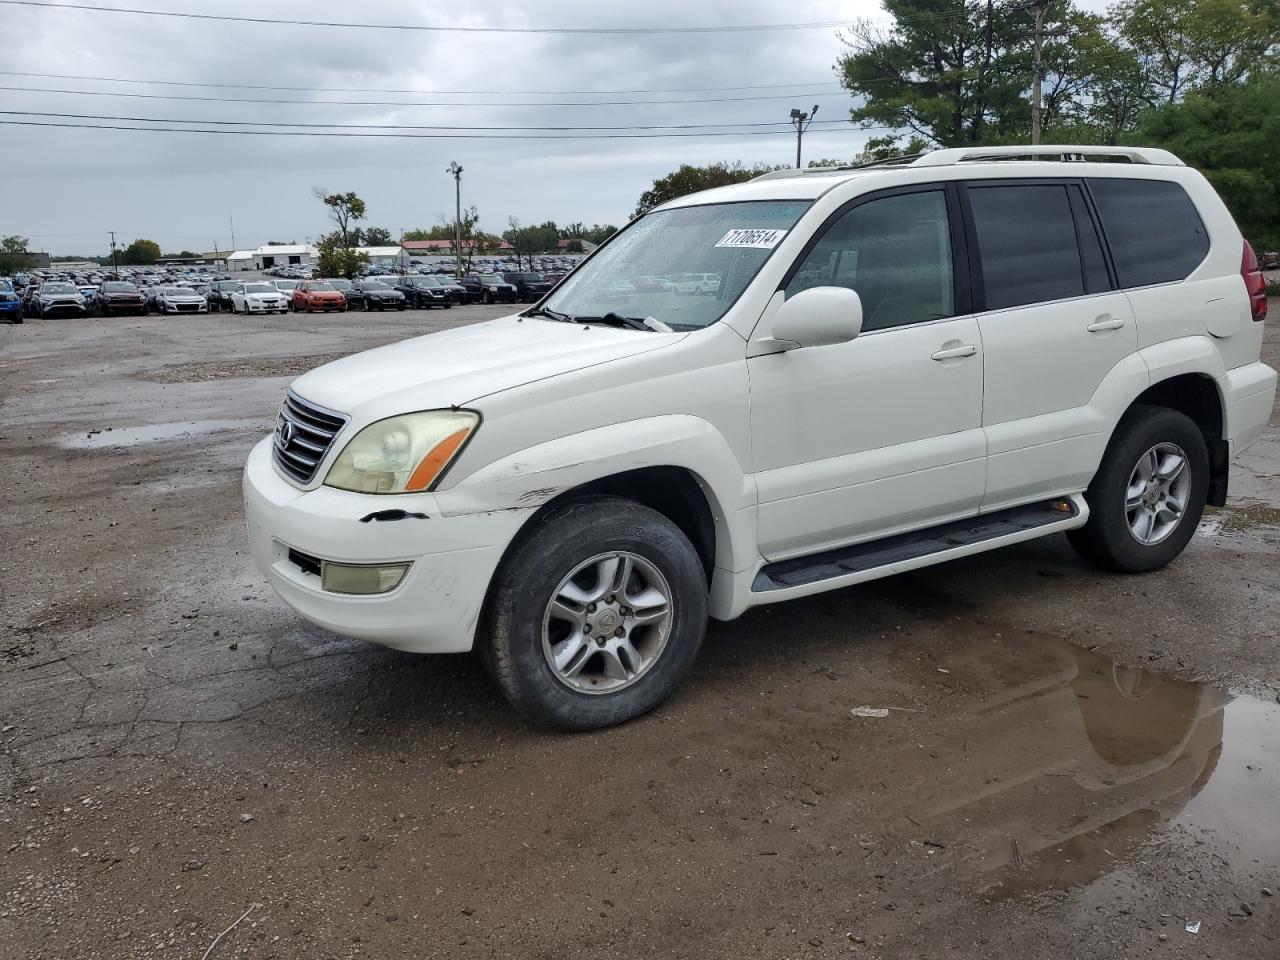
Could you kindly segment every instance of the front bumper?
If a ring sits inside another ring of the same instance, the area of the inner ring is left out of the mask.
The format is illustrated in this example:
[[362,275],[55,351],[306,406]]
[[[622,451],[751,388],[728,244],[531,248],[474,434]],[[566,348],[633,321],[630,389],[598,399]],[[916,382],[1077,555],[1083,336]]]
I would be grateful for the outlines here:
[[14,314],[21,315],[23,311],[23,306],[21,300],[0,300],[0,314]]
[[287,304],[284,302],[275,302],[267,303],[249,300],[245,302],[247,308],[250,313],[261,313],[282,312],[287,310]]
[[41,306],[40,311],[41,316],[45,317],[62,316],[85,316],[87,313],[87,306],[75,304],[50,304]]
[[190,314],[207,313],[209,308],[207,304],[165,304],[162,308],[163,312],[170,314]]
[[[405,651],[429,653],[462,652],[472,647],[489,584],[506,547],[533,509],[443,517],[434,493],[379,497],[322,487],[303,492],[278,474],[272,461],[270,437],[253,448],[244,472],[243,487],[250,548],[256,562],[280,597],[306,620],[334,632]],[[316,558],[354,564],[412,562],[402,582],[388,593],[363,596],[322,591],[318,575],[304,572],[288,555],[290,548]],[[394,509],[426,514],[429,519],[360,522],[370,513]]]

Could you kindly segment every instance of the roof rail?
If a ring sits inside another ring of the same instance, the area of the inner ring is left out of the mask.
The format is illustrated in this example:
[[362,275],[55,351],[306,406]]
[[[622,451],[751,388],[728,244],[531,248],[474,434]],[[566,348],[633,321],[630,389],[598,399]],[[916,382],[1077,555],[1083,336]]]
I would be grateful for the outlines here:
[[1088,156],[1123,158],[1130,163],[1173,166],[1184,166],[1183,162],[1172,153],[1158,148],[1119,146],[1081,145],[1010,145],[1003,146],[948,148],[927,153],[914,161],[911,166],[941,166],[969,162],[1032,159],[1038,158],[1062,161],[1081,161]]

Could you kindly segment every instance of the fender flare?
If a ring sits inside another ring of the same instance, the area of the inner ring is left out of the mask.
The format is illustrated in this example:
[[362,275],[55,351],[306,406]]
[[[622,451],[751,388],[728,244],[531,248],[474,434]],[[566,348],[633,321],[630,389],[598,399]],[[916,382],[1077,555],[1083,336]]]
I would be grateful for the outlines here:
[[435,495],[443,515],[452,516],[512,509],[533,510],[572,489],[621,473],[649,467],[676,467],[688,470],[701,487],[711,510],[716,530],[716,567],[738,571],[753,563],[755,556],[754,526],[756,495],[754,478],[745,472],[724,435],[707,420],[690,415],[672,414],[604,426],[547,441],[509,454],[478,469]]

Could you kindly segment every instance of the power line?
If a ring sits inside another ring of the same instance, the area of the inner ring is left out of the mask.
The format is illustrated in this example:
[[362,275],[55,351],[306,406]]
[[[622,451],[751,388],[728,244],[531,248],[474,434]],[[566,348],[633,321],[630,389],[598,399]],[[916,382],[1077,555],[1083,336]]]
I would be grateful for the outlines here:
[[[417,139],[540,140],[544,141],[565,140],[583,141],[588,140],[786,136],[792,131],[760,131],[756,132],[734,131],[663,133],[623,133],[555,135],[549,134],[451,133],[379,133],[277,130],[242,130],[152,126],[146,127],[91,123],[76,123],[22,120],[0,120],[0,125],[9,125],[74,129],[95,129],[143,132],[189,133],[233,136],[323,137],[340,138]],[[841,128],[850,132],[898,129],[886,126],[856,127],[850,124]],[[200,122],[196,121],[172,121],[177,122]]]
[[[781,122],[726,122],[659,125],[586,126],[492,126],[377,124],[305,123],[277,121],[238,121],[189,118],[159,118],[50,112],[44,111],[0,110],[0,115],[148,123],[182,123],[234,127],[279,127],[325,129],[380,130],[433,130],[437,131],[486,132],[503,131],[510,132],[527,131],[550,132],[692,130],[722,128],[759,128],[789,126]],[[818,121],[822,124],[846,124],[847,120]]]
[[256,17],[105,6],[80,3],[55,3],[44,0],[0,0],[4,4],[49,9],[71,10],[209,21],[257,24],[442,33],[570,35],[654,35],[798,31],[816,29],[828,29],[850,25],[851,20],[834,20],[773,24],[752,24],[673,27],[491,27],[412,24],[382,24]]
[[[848,97],[848,91],[836,91],[825,93],[785,94],[757,96],[690,99],[589,101],[418,101],[340,100],[230,97],[215,97],[173,94],[155,94],[113,91],[94,91],[53,88],[0,85],[0,90],[84,96],[193,101],[198,102],[343,105],[409,107],[414,106],[437,107],[570,107],[645,105],[699,104],[793,99],[797,96],[810,97]],[[2,4],[11,0],[0,0]]]
[[839,85],[835,80],[772,84],[714,87],[654,88],[620,89],[586,91],[578,89],[560,90],[437,90],[425,89],[351,88],[181,81],[6,71],[0,71],[0,75],[32,78],[119,83],[196,88],[213,88],[307,92],[455,95],[460,96],[521,94],[526,95],[559,95],[563,94],[602,95],[703,92],[726,92],[748,90],[766,90]]

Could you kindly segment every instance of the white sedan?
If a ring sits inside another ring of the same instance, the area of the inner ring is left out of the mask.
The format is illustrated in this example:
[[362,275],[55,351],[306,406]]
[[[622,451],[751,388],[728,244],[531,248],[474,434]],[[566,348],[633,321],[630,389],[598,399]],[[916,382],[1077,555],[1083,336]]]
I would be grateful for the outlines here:
[[286,313],[288,309],[288,300],[273,284],[266,282],[250,282],[238,284],[232,293],[232,311],[238,313],[269,313],[273,312]]
[[153,301],[158,312],[167,314],[190,313],[208,313],[208,302],[205,296],[188,287],[174,286],[168,286],[160,288]]

